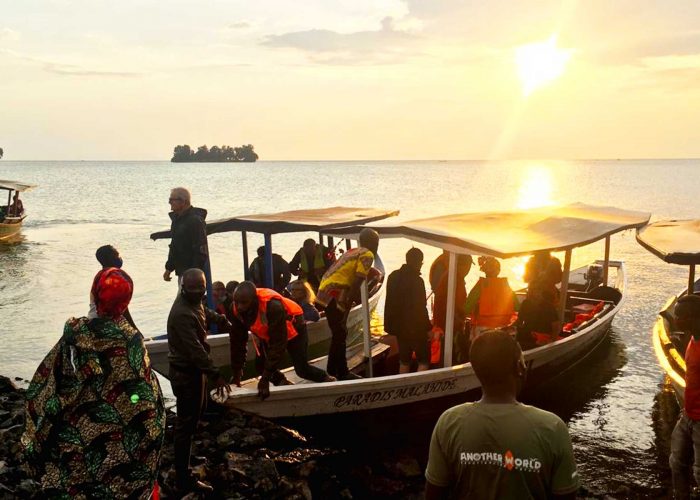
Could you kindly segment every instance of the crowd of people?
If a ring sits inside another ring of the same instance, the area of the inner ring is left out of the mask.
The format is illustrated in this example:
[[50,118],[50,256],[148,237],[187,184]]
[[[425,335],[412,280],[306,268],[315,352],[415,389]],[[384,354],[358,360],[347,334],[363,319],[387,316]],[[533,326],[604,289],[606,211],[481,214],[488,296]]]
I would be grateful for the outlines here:
[[[317,383],[358,378],[348,368],[346,359],[347,319],[364,281],[371,278],[380,235],[370,229],[361,230],[358,246],[333,259],[330,251],[309,238],[288,265],[280,255],[272,254],[274,286],[266,289],[264,246],[250,267],[251,280],[213,283],[214,310],[205,306],[207,247],[205,210],[192,207],[188,189],[176,188],[170,194],[172,239],[163,277],[168,282],[175,272],[179,288],[167,320],[169,378],[176,401],[177,418],[173,432],[177,493],[212,493],[212,487],[196,478],[190,467],[190,448],[211,387],[221,396],[241,384],[250,333],[253,337],[259,374],[258,395],[263,400],[270,396],[270,386],[291,384],[282,371],[284,354],[288,353],[297,376]],[[522,350],[557,339],[561,324],[557,309],[561,263],[547,252],[534,255],[526,265],[527,298],[520,304],[494,257],[480,257],[476,263],[483,274],[467,294],[465,280],[474,262],[470,255],[457,255],[454,299],[453,348],[456,362],[470,361],[482,387],[482,399],[451,408],[440,417],[433,431],[426,474],[426,498],[573,498],[580,484],[567,427],[556,415],[518,402],[518,394],[527,373]],[[62,336],[39,366],[27,392],[26,426],[21,442],[28,463],[47,495],[110,498],[149,498],[154,490],[165,427],[165,408],[158,380],[152,371],[143,338],[128,309],[134,286],[117,248],[105,244],[95,254],[101,267],[93,279],[86,316],[67,320]],[[430,265],[429,282],[434,298],[432,321],[421,271],[425,260],[422,251],[413,247],[406,253],[404,266],[388,275],[384,330],[398,339],[400,374],[442,365],[442,338],[447,327],[449,253],[443,253]],[[700,483],[699,467],[692,465],[700,445],[697,423],[700,412],[700,296],[680,298],[676,308],[677,326],[688,336],[686,406],[673,434],[671,465],[677,498],[687,498],[691,489],[687,479],[691,468]],[[317,321],[324,313],[332,334],[326,371],[309,364],[307,322]],[[226,378],[211,357],[207,336],[213,325],[229,334],[232,375]],[[291,273],[300,278],[290,283]]]

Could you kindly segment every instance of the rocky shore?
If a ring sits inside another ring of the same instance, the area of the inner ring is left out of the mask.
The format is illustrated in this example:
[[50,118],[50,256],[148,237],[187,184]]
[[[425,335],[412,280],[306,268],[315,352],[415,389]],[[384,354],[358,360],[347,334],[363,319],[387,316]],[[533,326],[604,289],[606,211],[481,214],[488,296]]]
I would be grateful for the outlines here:
[[[425,465],[409,454],[390,450],[380,456],[360,457],[342,449],[315,446],[314,442],[295,431],[254,415],[212,408],[204,417],[192,449],[195,474],[215,487],[215,493],[209,498],[222,499],[381,499],[423,499],[423,470]],[[24,425],[24,389],[18,388],[13,380],[0,375],[0,500],[22,498],[41,498],[39,484],[27,475],[21,466],[19,441]],[[174,477],[172,437],[174,414],[169,411],[159,479],[161,499],[173,498]],[[618,491],[604,493],[581,487],[578,498],[600,499],[623,498],[663,498],[662,492],[649,492],[648,496],[622,486]],[[193,494],[184,498],[199,498]]]
[[[415,458],[405,456],[370,464],[360,464],[344,450],[317,447],[301,434],[262,418],[249,414],[213,409],[205,414],[192,449],[195,474],[215,487],[215,494],[210,498],[235,499],[283,499],[422,498],[423,483],[422,468]],[[21,466],[19,441],[24,423],[24,391],[8,378],[0,376],[0,499],[40,497],[39,485],[25,473]],[[161,499],[173,498],[174,474],[172,437],[174,414],[169,412],[162,456],[159,483],[161,487]],[[192,494],[186,498],[198,498]]]

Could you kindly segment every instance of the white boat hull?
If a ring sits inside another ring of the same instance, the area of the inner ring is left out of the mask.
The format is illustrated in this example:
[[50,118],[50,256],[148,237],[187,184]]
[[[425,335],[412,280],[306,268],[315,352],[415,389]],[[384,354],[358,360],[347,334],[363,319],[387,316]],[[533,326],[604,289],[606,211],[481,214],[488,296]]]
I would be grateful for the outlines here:
[[[156,338],[145,338],[145,345],[148,351],[152,366],[156,371],[166,377],[168,376],[168,344],[166,335],[162,335]],[[313,352],[323,348],[323,354],[327,354],[327,346],[330,341],[331,333],[326,320],[323,316],[319,322],[307,322],[307,328],[309,339],[309,351]],[[211,349],[210,355],[216,367],[223,368],[230,366],[230,349],[228,333],[210,335],[207,339]],[[361,334],[363,313],[360,304],[351,310],[348,317],[348,344],[352,343],[352,339],[357,337]],[[381,295],[381,288],[369,298],[370,311],[373,312],[376,308]],[[255,358],[255,349],[250,339],[247,348],[247,362],[253,362]]]
[[[272,388],[270,398],[262,402],[257,396],[254,381],[249,381],[241,388],[233,388],[233,392],[224,403],[235,408],[270,418],[297,417],[374,410],[412,403],[425,402],[440,398],[465,396],[481,386],[469,362],[451,367],[413,373],[328,383],[312,383]],[[554,343],[526,351],[525,358],[532,378],[527,379],[532,383],[539,378],[550,378],[570,368],[584,358],[605,338],[612,320],[624,303],[625,274],[623,262],[611,262],[611,267],[617,267],[617,281],[615,286],[623,295],[621,300],[596,321],[576,333]]]

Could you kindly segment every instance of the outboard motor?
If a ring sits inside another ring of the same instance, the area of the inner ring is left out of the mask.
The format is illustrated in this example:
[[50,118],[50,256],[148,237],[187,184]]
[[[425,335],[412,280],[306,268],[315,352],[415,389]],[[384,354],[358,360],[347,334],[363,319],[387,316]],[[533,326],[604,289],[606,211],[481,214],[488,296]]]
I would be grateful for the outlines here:
[[589,292],[603,284],[603,266],[597,264],[593,264],[588,267],[587,271],[584,275],[584,279],[586,279],[586,286],[585,291]]

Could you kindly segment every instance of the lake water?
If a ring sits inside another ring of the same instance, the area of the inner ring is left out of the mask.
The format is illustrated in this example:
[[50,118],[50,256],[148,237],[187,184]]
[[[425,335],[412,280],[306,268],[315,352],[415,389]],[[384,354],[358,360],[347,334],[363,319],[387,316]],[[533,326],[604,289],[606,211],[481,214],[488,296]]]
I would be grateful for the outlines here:
[[[652,212],[654,218],[696,218],[700,175],[698,160],[629,160],[619,161],[425,162],[259,162],[255,164],[172,164],[164,162],[0,162],[0,177],[38,184],[38,188],[22,197],[29,216],[19,243],[0,246],[0,374],[30,378],[38,363],[60,336],[66,318],[87,314],[90,283],[99,266],[93,255],[98,246],[111,243],[119,249],[136,287],[130,311],[144,334],[163,333],[177,285],[161,280],[168,242],[148,240],[150,232],[169,227],[167,202],[170,188],[180,185],[191,188],[194,205],[208,209],[210,219],[236,215],[339,205],[400,209],[402,219],[469,211],[499,210],[578,201]],[[660,494],[668,489],[667,440],[675,410],[651,348],[650,334],[656,313],[668,297],[685,286],[685,269],[665,264],[636,245],[633,232],[613,236],[611,257],[627,261],[629,300],[614,321],[610,345],[584,368],[559,380],[535,402],[561,416],[569,425],[581,474],[587,484],[613,491],[624,486],[639,494]],[[237,233],[213,235],[209,240],[214,279],[225,281],[242,278],[241,239]],[[379,248],[388,271],[398,268],[410,243],[400,240],[383,241]],[[275,251],[290,259],[307,235],[282,235],[272,238]],[[602,255],[602,242],[574,252],[572,265],[583,264]],[[520,284],[523,260],[504,261],[503,269],[514,287]],[[248,235],[251,252],[262,243],[262,236]],[[440,252],[422,247],[427,264]],[[468,278],[468,287],[478,278],[474,267]]]

